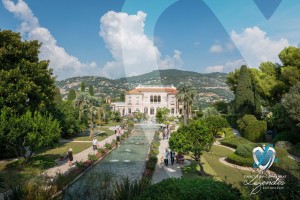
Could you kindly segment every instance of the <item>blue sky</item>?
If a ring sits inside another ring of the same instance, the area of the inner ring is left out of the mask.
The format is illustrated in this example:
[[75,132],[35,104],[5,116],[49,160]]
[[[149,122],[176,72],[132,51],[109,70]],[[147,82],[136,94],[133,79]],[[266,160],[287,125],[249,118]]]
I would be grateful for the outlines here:
[[60,1],[56,0],[48,1],[18,0],[12,1],[2,0],[0,7],[0,28],[21,32],[24,40],[38,39],[43,43],[40,58],[50,60],[50,66],[59,80],[74,76],[91,75],[113,78],[136,75],[158,69],[166,69],[173,68],[203,73],[216,72],[229,72],[245,64],[251,67],[258,67],[260,62],[265,61],[279,62],[277,54],[285,47],[291,45],[297,46],[300,42],[300,4],[298,0],[281,1],[277,0],[265,0],[264,12],[270,13],[276,2],[280,4],[268,20],[253,0],[228,0],[224,1],[214,0],[163,0],[138,0],[127,0],[109,1],[105,0],[73,1],[68,0]]

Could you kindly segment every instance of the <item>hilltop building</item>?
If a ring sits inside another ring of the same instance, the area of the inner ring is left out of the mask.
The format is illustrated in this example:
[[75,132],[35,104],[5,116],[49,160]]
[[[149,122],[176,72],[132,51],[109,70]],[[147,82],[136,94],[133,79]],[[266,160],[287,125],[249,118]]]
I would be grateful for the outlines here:
[[169,86],[148,86],[140,85],[136,87],[136,88],[125,93],[125,102],[115,102],[111,104],[113,109],[119,111],[123,115],[129,115],[135,112],[141,112],[151,117],[155,116],[158,108],[167,107],[170,111],[170,115],[177,116],[183,114],[183,106],[177,102],[176,96],[177,90],[173,85]]

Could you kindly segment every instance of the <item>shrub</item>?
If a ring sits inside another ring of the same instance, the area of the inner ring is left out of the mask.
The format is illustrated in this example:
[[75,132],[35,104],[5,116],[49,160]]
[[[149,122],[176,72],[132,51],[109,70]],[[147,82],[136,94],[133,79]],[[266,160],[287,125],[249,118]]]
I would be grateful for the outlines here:
[[91,160],[93,162],[97,161],[98,159],[96,155],[94,154],[88,154],[88,160]]
[[148,188],[150,187],[151,183],[150,179],[146,178],[142,178],[142,179],[131,182],[129,181],[128,177],[122,181],[118,183],[118,182],[116,183],[114,193],[114,198],[112,199],[118,200],[133,199],[138,196],[144,191]]
[[291,153],[293,155],[298,156],[296,157],[300,157],[300,143],[297,143],[297,144],[293,146],[293,148],[288,152]]
[[97,149],[98,153],[101,153],[99,154],[104,155],[106,152],[104,148],[99,148]]
[[254,148],[259,146],[258,144],[252,143],[246,143],[248,144],[244,144],[238,145],[238,146],[235,152],[237,154],[245,158],[251,157],[252,159],[252,154],[253,154],[252,152]]
[[265,121],[261,121],[257,120],[255,116],[251,115],[245,115],[243,118],[239,119],[237,123],[238,123],[239,129],[242,135],[247,139],[253,142],[260,142],[264,140],[265,139],[265,135],[267,128],[267,124]]
[[156,163],[156,160],[155,162],[152,160],[147,160],[146,163],[146,168],[151,170],[154,171]]
[[250,167],[252,166],[254,162],[252,157],[243,157],[235,153],[230,154],[227,158],[227,161],[231,163],[243,166],[247,166]]
[[296,144],[298,140],[299,142],[300,140],[300,134],[297,134],[300,132],[288,130],[286,131],[281,132],[277,134],[276,135],[274,139],[273,138],[273,143],[275,143],[279,141],[288,141],[292,143],[292,144]]
[[244,137],[249,140],[253,142],[261,142],[265,140],[265,134],[267,130],[267,123],[264,121],[260,121],[256,120],[258,121],[254,121],[245,128],[244,133]]
[[76,163],[75,163],[77,168],[81,171],[85,168],[84,163],[81,161],[78,162],[77,160]]
[[234,148],[238,148],[236,147],[242,144],[245,144],[254,143],[242,137],[237,137],[235,138],[226,138],[222,140],[221,139],[221,144],[227,146]]
[[46,177],[39,176],[39,177],[34,178],[27,182],[23,185],[21,187],[21,185],[4,194],[4,199],[10,199],[8,200],[15,199],[22,199],[26,200],[37,199],[35,200],[50,199],[57,192],[57,188],[54,184],[50,183],[47,183]]
[[105,143],[104,147],[108,150],[111,150],[112,148],[110,144],[109,143]]
[[241,199],[241,195],[238,189],[234,188],[230,185],[227,185],[226,183],[207,178],[191,179],[179,179],[169,178],[171,179],[166,179],[156,184],[152,185],[140,195],[134,199],[138,200],[147,199],[145,200],[175,199],[187,199],[191,200],[206,199]]

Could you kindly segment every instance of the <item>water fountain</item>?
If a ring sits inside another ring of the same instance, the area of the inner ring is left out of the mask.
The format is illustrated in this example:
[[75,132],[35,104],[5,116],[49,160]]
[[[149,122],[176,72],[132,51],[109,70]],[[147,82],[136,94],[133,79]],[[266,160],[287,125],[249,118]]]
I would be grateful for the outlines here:
[[[144,171],[146,157],[155,132],[160,126],[153,124],[140,124],[135,126],[135,130],[132,135],[127,138],[119,147],[114,150],[97,164],[94,167],[66,189],[66,194],[63,199],[74,199],[75,196],[77,200],[78,199],[86,199],[85,193],[86,194],[85,190],[90,189],[92,183],[88,180],[95,174],[99,174],[107,173],[111,174],[111,184],[121,180],[126,177],[127,177],[131,180],[139,179]],[[91,197],[88,198],[92,199]]]

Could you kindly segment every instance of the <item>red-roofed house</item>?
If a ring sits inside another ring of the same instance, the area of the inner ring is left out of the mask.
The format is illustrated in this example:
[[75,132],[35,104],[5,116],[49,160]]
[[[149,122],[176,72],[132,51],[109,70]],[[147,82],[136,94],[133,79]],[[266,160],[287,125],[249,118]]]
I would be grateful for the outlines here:
[[174,116],[181,115],[182,111],[182,105],[179,106],[175,96],[177,92],[176,87],[172,86],[144,86],[140,85],[132,90],[128,91],[125,95],[125,104],[124,108],[119,108],[115,107],[115,109],[121,111],[125,110],[124,114],[126,115],[130,114],[134,112],[141,112],[146,114],[151,117],[156,115],[157,109],[165,107],[170,109],[170,114]]

